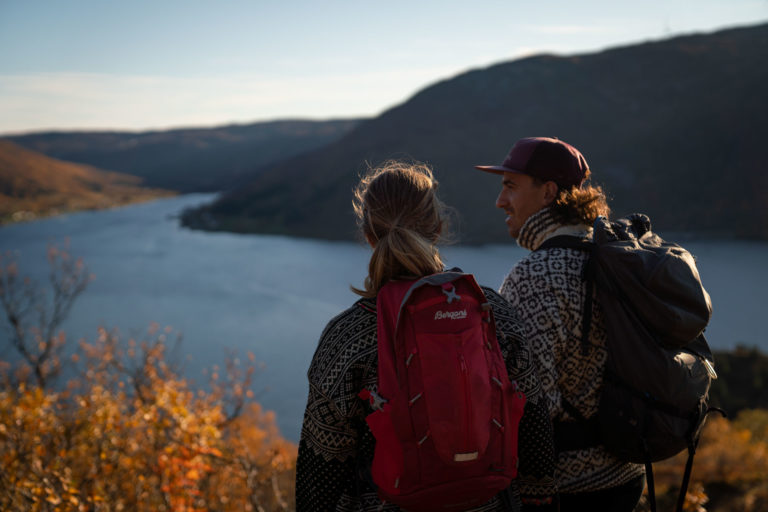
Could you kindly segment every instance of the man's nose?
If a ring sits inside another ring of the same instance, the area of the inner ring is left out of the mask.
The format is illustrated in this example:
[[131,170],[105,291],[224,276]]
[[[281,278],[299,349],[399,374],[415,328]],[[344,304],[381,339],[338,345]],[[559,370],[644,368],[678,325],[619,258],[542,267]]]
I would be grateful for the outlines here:
[[506,202],[504,198],[503,197],[503,192],[502,190],[497,197],[495,205],[498,208],[504,208],[506,204]]

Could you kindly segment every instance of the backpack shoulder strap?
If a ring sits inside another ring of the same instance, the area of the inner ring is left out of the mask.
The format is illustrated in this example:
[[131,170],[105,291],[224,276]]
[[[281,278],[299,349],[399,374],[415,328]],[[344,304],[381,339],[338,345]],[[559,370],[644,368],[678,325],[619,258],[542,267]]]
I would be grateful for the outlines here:
[[544,250],[552,248],[569,248],[587,252],[589,256],[583,271],[582,277],[587,285],[587,291],[584,304],[582,323],[581,347],[583,355],[587,355],[589,351],[589,334],[591,327],[593,294],[594,288],[594,274],[595,268],[594,255],[597,245],[590,240],[569,235],[558,235],[545,240],[536,250]]
[[[589,448],[601,444],[596,414],[589,418],[585,418],[569,401],[562,397],[562,407],[575,421],[564,422],[559,420],[554,423],[555,447],[558,452]],[[594,277],[594,254],[597,246],[593,241],[569,235],[558,235],[545,240],[536,250],[544,250],[552,248],[568,248],[586,252],[589,256],[584,268],[582,275],[587,287],[582,316],[582,325],[581,346],[582,354],[587,355],[590,347],[589,336],[593,307]]]

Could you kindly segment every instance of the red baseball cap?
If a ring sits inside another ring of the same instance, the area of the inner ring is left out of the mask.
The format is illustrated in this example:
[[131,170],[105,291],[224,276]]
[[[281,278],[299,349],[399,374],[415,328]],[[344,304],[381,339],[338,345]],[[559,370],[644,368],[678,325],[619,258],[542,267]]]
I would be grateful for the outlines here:
[[540,137],[528,137],[517,141],[502,164],[498,166],[475,166],[475,168],[486,172],[498,174],[509,172],[522,173],[546,181],[553,181],[561,188],[567,189],[581,186],[585,180],[589,167],[584,157],[576,148],[556,138]]

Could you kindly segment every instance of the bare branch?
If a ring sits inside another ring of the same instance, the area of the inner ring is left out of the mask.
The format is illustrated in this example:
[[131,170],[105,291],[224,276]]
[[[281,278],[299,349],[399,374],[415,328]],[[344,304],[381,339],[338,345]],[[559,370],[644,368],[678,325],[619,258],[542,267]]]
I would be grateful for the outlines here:
[[11,332],[10,338],[11,346],[21,358],[31,369],[38,386],[45,387],[49,380],[59,373],[59,356],[64,347],[66,338],[56,334],[70,311],[76,299],[86,288],[91,278],[81,260],[72,258],[68,251],[68,243],[62,250],[53,244],[48,247],[49,277],[51,294],[49,298],[38,285],[28,277],[20,280],[16,257],[11,251],[0,257],[0,303]]

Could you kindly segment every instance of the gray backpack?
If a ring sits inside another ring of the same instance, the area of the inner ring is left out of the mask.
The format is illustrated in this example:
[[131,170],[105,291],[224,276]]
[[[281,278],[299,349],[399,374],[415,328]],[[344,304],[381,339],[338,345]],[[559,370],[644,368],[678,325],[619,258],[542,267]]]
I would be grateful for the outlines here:
[[682,510],[696,448],[707,413],[717,409],[708,406],[708,393],[712,378],[716,378],[712,353],[703,335],[712,311],[710,297],[702,286],[693,256],[677,244],[666,242],[652,232],[649,218],[641,214],[635,214],[612,223],[600,216],[595,222],[593,241],[570,236],[559,236],[546,240],[539,249],[568,248],[590,252],[584,275],[587,287],[582,329],[582,350],[588,350],[594,286],[605,319],[607,359],[603,377],[603,385],[597,414],[585,419],[574,406],[564,401],[563,408],[578,421],[555,422],[555,439],[558,452],[602,445],[622,461],[645,464],[651,508],[656,511],[652,463],[669,458],[687,449],[689,456],[676,509]]

